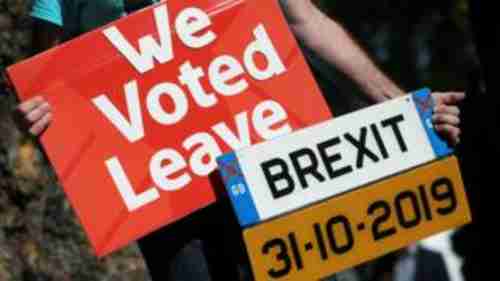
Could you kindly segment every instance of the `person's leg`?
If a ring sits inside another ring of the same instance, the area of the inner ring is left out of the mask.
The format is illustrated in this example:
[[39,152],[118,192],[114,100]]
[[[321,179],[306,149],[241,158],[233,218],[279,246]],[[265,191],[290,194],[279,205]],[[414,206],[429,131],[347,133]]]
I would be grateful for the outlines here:
[[204,281],[215,280],[210,278],[205,257],[202,250],[201,242],[195,238],[199,232],[199,223],[202,218],[204,209],[191,215],[184,219],[163,228],[139,240],[138,244],[153,281]]
[[215,204],[206,209],[204,216],[203,232],[199,234],[202,239],[204,252],[206,256],[209,270],[212,280],[235,280],[246,281],[253,280],[246,252],[241,229],[228,200],[222,199]]
[[170,280],[181,281],[196,281],[215,280],[211,276],[209,272],[205,254],[204,254],[202,246],[202,242],[199,240],[190,240],[186,245],[174,258],[170,273]]
[[480,248],[480,221],[482,217],[480,213],[480,199],[481,189],[490,185],[494,179],[489,163],[495,161],[494,156],[498,154],[500,150],[498,145],[495,141],[495,134],[498,127],[498,115],[497,111],[498,103],[497,92],[496,71],[498,59],[497,51],[500,46],[500,29],[498,24],[494,24],[495,20],[492,12],[493,2],[469,0],[469,10],[472,30],[475,36],[475,41],[481,70],[475,71],[470,88],[467,93],[467,97],[462,108],[462,143],[459,147],[459,153],[464,180],[473,216],[473,223],[464,228],[455,235],[454,240],[455,247],[464,260],[463,267],[465,280],[480,280],[480,265],[477,261],[482,254]]

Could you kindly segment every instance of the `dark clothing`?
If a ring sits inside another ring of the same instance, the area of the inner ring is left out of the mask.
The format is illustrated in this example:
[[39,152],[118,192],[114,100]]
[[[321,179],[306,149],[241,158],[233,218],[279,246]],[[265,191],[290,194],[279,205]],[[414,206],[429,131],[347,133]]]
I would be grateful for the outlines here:
[[139,240],[138,244],[144,257],[153,280],[171,281],[198,281],[221,280],[248,280],[249,276],[242,278],[244,274],[249,274],[248,270],[241,272],[240,265],[247,264],[245,249],[242,238],[242,233],[236,218],[233,213],[230,204],[227,200],[221,199],[218,202],[191,215],[175,223],[165,227]]
[[417,252],[417,263],[415,281],[450,281],[450,279],[446,266],[445,262],[441,254],[424,248],[419,248]]
[[494,156],[500,154],[499,145],[496,141],[495,134],[499,127],[498,106],[498,84],[496,80],[496,70],[499,61],[497,52],[500,47],[500,26],[493,16],[494,2],[488,1],[471,1],[469,3],[472,30],[475,36],[480,65],[477,69],[471,70],[470,86],[467,92],[467,97],[462,107],[462,143],[459,149],[459,154],[467,193],[473,216],[473,223],[458,231],[453,238],[454,249],[463,259],[463,273],[466,281],[480,280],[480,266],[478,261],[483,257],[480,249],[480,192],[483,187],[488,187],[494,182],[491,164],[496,160]]
[[396,251],[376,260],[370,264],[372,273],[365,276],[362,280],[380,281],[389,280],[436,281],[450,281],[450,278],[444,259],[440,253],[422,247],[418,247],[413,250],[407,249],[400,251]]

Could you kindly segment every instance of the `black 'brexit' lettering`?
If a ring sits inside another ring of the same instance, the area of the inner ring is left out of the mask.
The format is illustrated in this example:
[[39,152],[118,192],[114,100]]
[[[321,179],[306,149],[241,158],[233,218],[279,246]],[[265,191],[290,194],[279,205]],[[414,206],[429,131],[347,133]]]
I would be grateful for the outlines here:
[[344,135],[345,139],[358,149],[357,159],[357,163],[356,165],[358,169],[363,168],[364,158],[365,155],[375,162],[379,162],[380,160],[376,154],[375,154],[370,150],[366,147],[366,142],[368,130],[366,127],[362,127],[364,128],[361,128],[359,140],[356,140],[349,132]]

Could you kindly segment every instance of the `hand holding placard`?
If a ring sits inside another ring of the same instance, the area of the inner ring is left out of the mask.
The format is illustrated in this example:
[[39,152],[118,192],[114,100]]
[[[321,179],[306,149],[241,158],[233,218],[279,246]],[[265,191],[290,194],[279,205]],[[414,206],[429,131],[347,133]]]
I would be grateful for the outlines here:
[[[276,139],[224,155],[218,159],[225,184],[241,225],[248,226],[285,214],[336,195],[350,191],[361,186],[421,165],[452,153],[452,149],[439,137],[433,128],[432,119],[432,98],[429,90],[425,89],[405,96],[327,121]],[[244,185],[247,192],[243,194],[234,194],[231,187],[235,185]],[[233,167],[240,172],[236,177],[229,176],[224,168],[229,166]],[[421,101],[429,101],[429,106],[423,108]]]
[[40,93],[52,105],[54,121],[40,139],[98,255],[105,255],[162,226],[180,219],[214,202],[216,197],[208,175],[216,169],[215,158],[225,152],[238,149],[331,118],[330,113],[311,75],[276,1],[243,1],[186,0],[162,2],[9,68],[7,73],[22,101]]
[[279,138],[224,155],[218,158],[220,171],[233,206],[244,232],[245,241],[256,280],[318,280],[381,256],[436,233],[471,222],[470,213],[456,157],[438,160],[454,152],[437,134],[432,123],[434,103],[429,90],[425,89],[402,97],[324,122]]

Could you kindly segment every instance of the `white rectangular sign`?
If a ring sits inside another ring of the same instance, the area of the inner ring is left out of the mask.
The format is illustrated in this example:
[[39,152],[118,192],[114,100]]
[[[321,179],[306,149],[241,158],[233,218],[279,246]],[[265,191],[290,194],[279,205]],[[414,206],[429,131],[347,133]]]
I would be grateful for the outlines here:
[[433,101],[429,90],[424,90],[361,110],[296,132],[292,134],[221,156],[218,161],[221,174],[241,225],[248,226],[310,205],[317,202],[429,162],[452,153],[452,149],[438,137],[432,126]]

